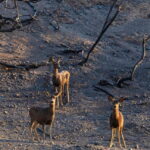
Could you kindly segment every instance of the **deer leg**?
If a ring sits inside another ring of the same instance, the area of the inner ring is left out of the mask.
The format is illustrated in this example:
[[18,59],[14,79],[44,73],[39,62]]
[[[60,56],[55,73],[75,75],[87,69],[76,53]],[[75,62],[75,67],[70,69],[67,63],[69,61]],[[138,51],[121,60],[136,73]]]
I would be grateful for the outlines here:
[[34,140],[33,135],[33,122],[31,122],[30,128],[30,132],[31,134],[32,140]]
[[120,145],[120,148],[122,148],[120,137],[121,133],[120,127],[118,130],[118,141]]
[[59,108],[59,97],[55,98],[57,99],[56,102],[57,107]]
[[117,137],[117,129],[114,129],[114,138]]
[[49,130],[49,134],[50,142],[52,139],[52,133],[51,128],[52,128],[50,124]]
[[40,141],[38,136],[37,129],[38,123],[36,122],[34,122],[33,129],[38,141]]
[[67,101],[69,104],[70,99],[69,101],[69,81],[66,86],[67,94]]
[[42,125],[43,131],[43,144],[45,141],[45,127],[46,126]]
[[[31,123],[31,127],[30,127],[30,130],[32,135],[32,140],[34,141],[33,134],[35,135],[35,126],[36,126],[36,123],[34,122]],[[34,133],[32,134],[32,133]]]
[[57,97],[57,105],[58,109],[60,105],[59,100],[60,102],[60,97]]
[[54,143],[52,140],[52,123],[49,128],[49,136],[51,144],[55,144]]
[[[59,109],[59,97],[57,97],[56,100],[56,105]],[[56,94],[58,91],[57,87],[54,89]]]
[[115,128],[112,128],[112,133],[110,143],[109,147],[111,148],[113,146],[113,142],[114,138]]
[[62,97],[62,88],[64,87],[60,86],[59,88],[59,92],[61,92],[60,97],[59,95],[60,99],[60,105],[63,106]]
[[[34,141],[33,134],[37,136],[37,139],[38,139],[38,136],[36,131],[36,128],[38,124],[36,121],[32,122],[30,129],[32,135],[32,139]],[[32,134],[32,133],[34,133]]]
[[64,96],[65,92],[64,91],[65,85],[63,83],[62,88],[62,96]]
[[63,106],[62,97],[62,93],[60,96],[60,105]]
[[51,144],[55,144],[54,143],[52,139],[52,126],[53,122],[52,122],[49,128],[49,136]]
[[67,102],[66,95],[67,97],[66,92],[66,88],[67,90],[66,85],[65,83],[63,86],[63,90],[62,88],[64,99],[63,100],[63,104],[66,104]]
[[35,130],[35,134],[36,136],[38,141],[40,141],[37,131],[37,128],[35,128],[34,132]]
[[121,134],[124,147],[126,148],[126,143],[124,139],[124,137],[121,129]]

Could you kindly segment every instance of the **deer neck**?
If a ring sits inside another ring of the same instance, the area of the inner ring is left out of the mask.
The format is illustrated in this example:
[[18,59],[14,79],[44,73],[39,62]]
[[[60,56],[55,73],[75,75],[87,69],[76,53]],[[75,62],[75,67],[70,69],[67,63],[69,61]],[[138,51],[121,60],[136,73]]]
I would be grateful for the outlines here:
[[114,109],[113,112],[115,119],[118,119],[119,117],[119,113],[120,113],[118,109]]
[[58,68],[54,68],[54,69],[53,73],[56,78],[57,78],[59,71],[58,73]]
[[55,104],[51,105],[50,106],[50,113],[53,115],[55,115]]

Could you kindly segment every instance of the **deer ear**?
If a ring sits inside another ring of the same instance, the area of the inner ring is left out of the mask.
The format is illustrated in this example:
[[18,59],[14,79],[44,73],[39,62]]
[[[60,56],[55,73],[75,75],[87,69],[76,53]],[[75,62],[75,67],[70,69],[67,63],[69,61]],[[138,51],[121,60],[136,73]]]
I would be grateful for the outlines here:
[[110,96],[108,96],[108,100],[112,102],[114,102],[115,101],[114,97]]
[[122,102],[126,99],[125,97],[121,97],[119,100],[119,102],[123,103]]
[[53,56],[49,58],[49,62],[54,62],[54,57]]
[[61,57],[59,57],[57,61],[58,61],[59,64],[61,61]]

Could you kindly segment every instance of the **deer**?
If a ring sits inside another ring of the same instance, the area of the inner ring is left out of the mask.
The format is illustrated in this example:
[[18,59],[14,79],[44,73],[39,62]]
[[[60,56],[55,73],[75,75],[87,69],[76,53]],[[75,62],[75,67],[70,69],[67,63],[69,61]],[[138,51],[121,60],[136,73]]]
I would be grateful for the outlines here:
[[60,68],[60,58],[58,59],[57,60],[52,57],[49,61],[51,61],[53,65],[53,73],[52,80],[55,92],[60,92],[63,94],[58,98],[61,100],[57,100],[57,104],[59,107],[59,101],[61,106],[63,105],[62,98],[62,96],[64,96],[66,90],[67,98],[67,102],[68,104],[70,100],[69,99],[69,88],[70,76],[70,72],[65,70],[64,70],[60,72],[59,71],[58,69]]
[[126,148],[126,145],[123,134],[122,130],[123,132],[124,122],[124,117],[122,113],[122,112],[119,111],[119,108],[121,104],[121,103],[126,99],[122,97],[118,100],[115,100],[114,97],[110,96],[108,96],[108,100],[112,102],[113,102],[113,110],[110,117],[110,125],[112,133],[110,142],[109,147],[111,148],[113,146],[113,142],[114,138],[118,131],[118,140],[121,148],[122,148],[121,139],[122,137],[122,141],[125,148]]
[[[45,108],[39,107],[31,107],[29,111],[29,115],[31,120],[30,130],[32,136],[33,130],[36,136],[38,141],[39,141],[39,139],[37,131],[37,127],[40,125],[42,125],[43,131],[43,143],[45,139],[45,125],[49,125],[49,133],[50,141],[52,141],[52,136],[51,131],[52,125],[54,121],[55,117],[55,104],[57,97],[62,93],[57,93],[53,95],[49,105],[50,106]],[[34,141],[33,137],[33,135],[32,138]]]

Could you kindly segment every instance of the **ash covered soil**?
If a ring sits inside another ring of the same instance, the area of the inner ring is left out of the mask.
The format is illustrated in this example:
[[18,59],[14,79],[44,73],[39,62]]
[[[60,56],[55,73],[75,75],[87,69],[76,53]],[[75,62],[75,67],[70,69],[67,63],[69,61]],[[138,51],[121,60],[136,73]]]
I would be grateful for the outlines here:
[[[101,29],[111,4],[109,0],[81,0],[79,1],[75,0],[53,1],[43,0],[33,5],[38,11],[37,20],[33,21],[31,24],[9,33],[0,33],[0,61],[6,63],[15,65],[23,63],[28,64],[46,62],[50,56],[62,57],[61,70],[67,70],[71,72],[70,91],[71,102],[63,107],[56,110],[56,117],[53,129],[53,140],[54,144],[51,144],[47,135],[45,144],[41,142],[33,142],[30,135],[29,126],[30,119],[28,113],[30,107],[35,106],[47,106],[50,100],[47,90],[52,95],[52,63],[48,66],[42,67],[28,71],[18,70],[5,70],[2,66],[0,69],[0,148],[2,150],[46,150],[50,149],[55,150],[104,150],[108,149],[109,140],[111,135],[111,131],[109,125],[109,118],[111,111],[112,105],[108,100],[106,94],[94,90],[92,86],[97,84],[101,80],[106,80],[112,83],[116,82],[117,78],[128,75],[136,61],[141,57],[142,51],[142,39],[144,34],[150,34],[150,0],[134,0],[125,2],[120,13],[112,25],[107,31],[91,56],[87,64],[83,66],[75,65],[80,62],[96,39]],[[130,85],[123,88],[118,88],[115,86],[108,86],[102,87],[117,97],[125,96],[130,98],[124,102],[122,110],[125,120],[124,134],[128,148],[137,149],[150,149],[150,92],[150,55],[147,49],[147,54],[145,59],[136,72],[134,81],[130,82]],[[83,50],[84,54],[61,54],[65,50]],[[19,2],[20,9],[20,13],[28,13],[30,12],[22,2]],[[15,15],[15,12],[4,10],[0,3],[0,13],[7,15]],[[56,22],[60,25],[60,31],[55,31],[52,24]],[[120,149],[117,142],[113,149]],[[42,130],[37,130],[41,138],[42,138]]]

